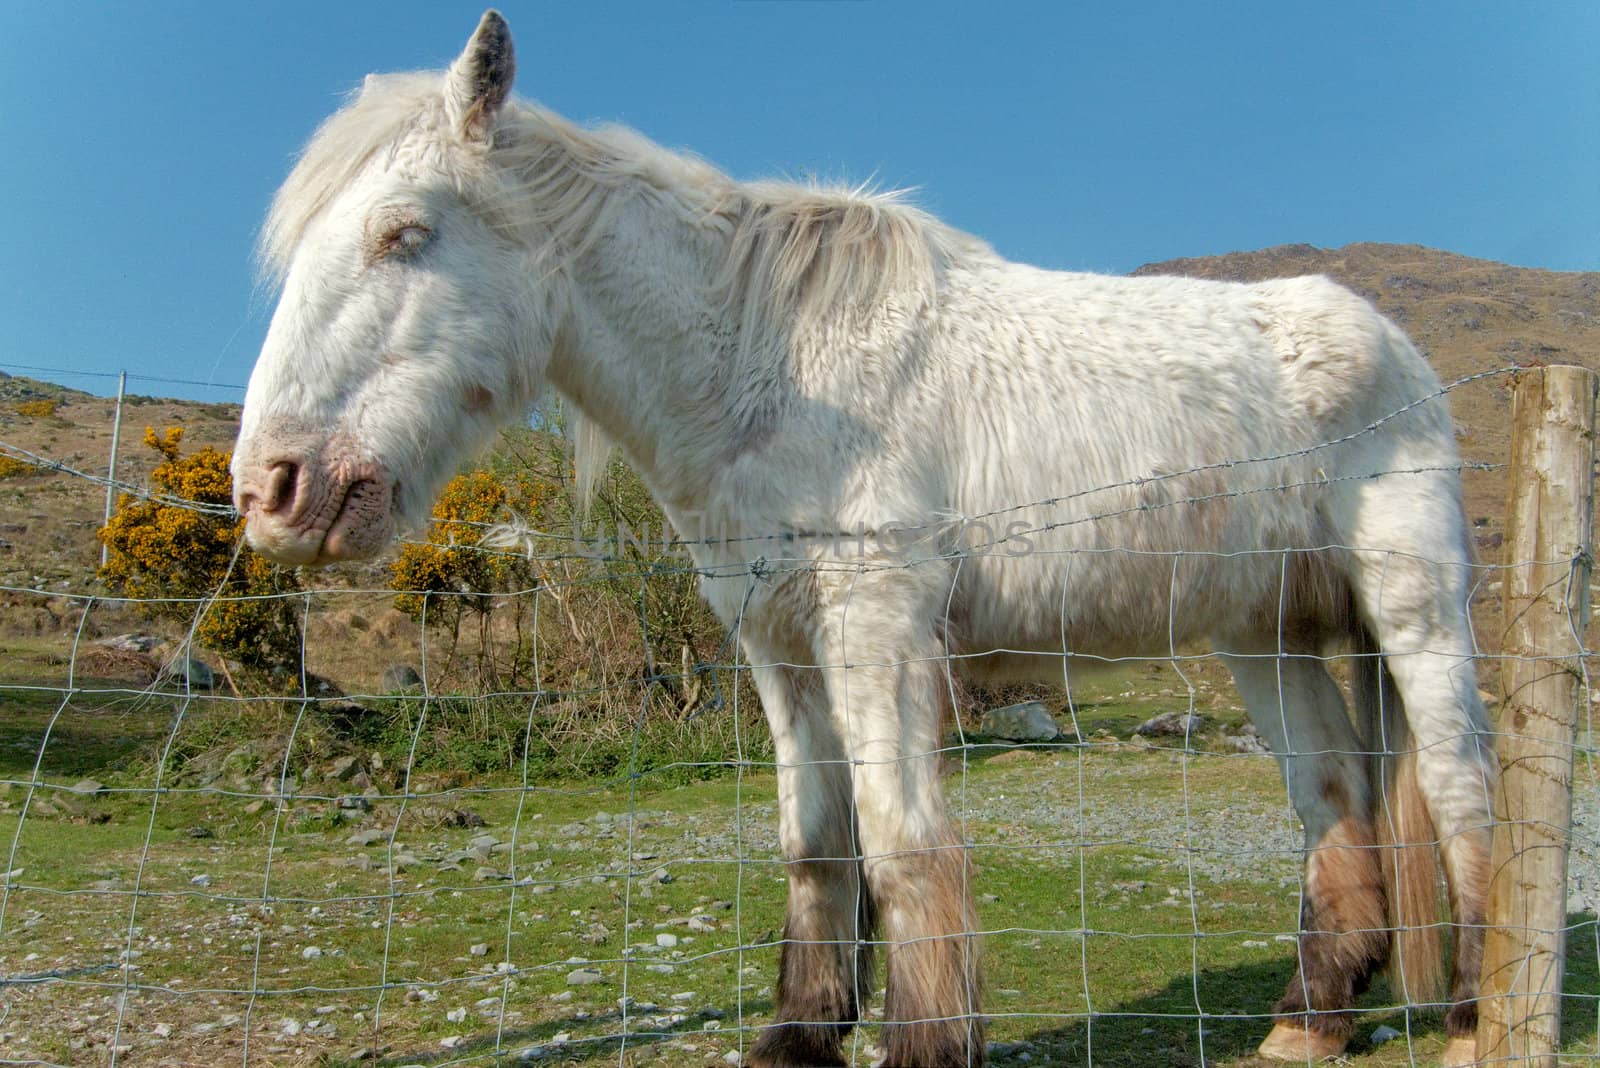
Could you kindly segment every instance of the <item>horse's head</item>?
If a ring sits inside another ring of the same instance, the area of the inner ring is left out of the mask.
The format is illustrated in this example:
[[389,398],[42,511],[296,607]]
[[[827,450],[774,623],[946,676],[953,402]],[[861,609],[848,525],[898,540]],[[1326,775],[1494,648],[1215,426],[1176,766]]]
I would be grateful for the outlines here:
[[499,15],[489,11],[448,73],[371,78],[360,95],[323,125],[276,197],[263,237],[263,250],[281,278],[282,294],[250,382],[233,464],[235,502],[254,548],[284,563],[318,563],[371,556],[387,544],[398,526],[419,522],[456,465],[498,427],[524,413],[537,395],[555,327],[552,290],[528,283],[539,268],[504,216],[504,190],[494,165],[496,124],[510,91],[514,68],[510,31]]

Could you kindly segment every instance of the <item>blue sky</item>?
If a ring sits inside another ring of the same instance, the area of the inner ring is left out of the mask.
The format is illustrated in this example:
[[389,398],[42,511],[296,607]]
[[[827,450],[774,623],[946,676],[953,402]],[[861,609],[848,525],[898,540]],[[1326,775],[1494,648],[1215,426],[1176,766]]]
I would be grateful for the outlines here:
[[[1532,267],[1600,270],[1600,3],[1126,3],[679,3],[554,5],[502,3],[517,39],[520,92],[581,121],[623,121],[668,146],[689,148],[738,177],[808,176],[918,188],[917,202],[1014,258],[1061,269],[1125,272],[1147,261],[1287,243],[1414,242]],[[13,0],[0,7],[0,338],[0,371],[10,363],[243,384],[265,330],[273,297],[257,285],[251,249],[262,211],[308,133],[367,72],[444,65],[469,35],[482,6],[441,2],[49,4]],[[234,390],[136,381],[137,392],[238,400]],[[105,380],[38,374],[100,393],[114,387]]]

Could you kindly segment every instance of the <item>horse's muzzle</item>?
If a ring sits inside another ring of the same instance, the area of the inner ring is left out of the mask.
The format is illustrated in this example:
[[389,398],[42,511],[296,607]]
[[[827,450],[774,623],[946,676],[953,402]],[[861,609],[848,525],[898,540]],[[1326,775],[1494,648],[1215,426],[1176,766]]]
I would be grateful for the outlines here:
[[235,464],[234,506],[246,520],[246,538],[251,547],[274,561],[288,565],[312,565],[369,558],[381,551],[393,537],[394,482],[381,465],[352,459],[337,440],[330,439],[308,448],[309,442],[277,442],[262,455],[243,454]]

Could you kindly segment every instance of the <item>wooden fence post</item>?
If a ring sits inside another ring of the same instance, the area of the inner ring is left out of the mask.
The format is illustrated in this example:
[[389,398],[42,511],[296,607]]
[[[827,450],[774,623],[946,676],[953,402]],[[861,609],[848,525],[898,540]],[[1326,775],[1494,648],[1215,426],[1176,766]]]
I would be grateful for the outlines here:
[[1511,455],[1503,593],[1505,627],[1498,748],[1501,776],[1494,802],[1495,817],[1478,1036],[1479,1061],[1554,1068],[1558,1049],[1565,946],[1567,865],[1572,805],[1571,792],[1579,706],[1582,695],[1584,635],[1589,615],[1596,375],[1585,367],[1553,366],[1519,372],[1514,380]]
[[[127,371],[120,372],[111,442],[105,502],[104,518],[102,526],[109,526],[116,497],[116,472],[120,438],[120,428],[124,405]],[[100,562],[100,567],[106,567],[109,557],[109,545],[103,541]]]

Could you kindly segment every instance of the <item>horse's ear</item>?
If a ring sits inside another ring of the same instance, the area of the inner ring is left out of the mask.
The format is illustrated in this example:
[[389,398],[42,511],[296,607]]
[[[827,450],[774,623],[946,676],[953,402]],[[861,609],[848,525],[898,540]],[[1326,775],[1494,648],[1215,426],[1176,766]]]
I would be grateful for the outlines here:
[[485,13],[463,52],[452,65],[446,76],[445,97],[447,110],[453,125],[462,135],[471,140],[486,140],[494,117],[510,94],[515,72],[515,59],[509,26],[497,11],[491,9]]

